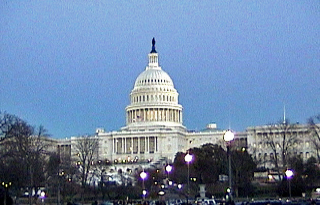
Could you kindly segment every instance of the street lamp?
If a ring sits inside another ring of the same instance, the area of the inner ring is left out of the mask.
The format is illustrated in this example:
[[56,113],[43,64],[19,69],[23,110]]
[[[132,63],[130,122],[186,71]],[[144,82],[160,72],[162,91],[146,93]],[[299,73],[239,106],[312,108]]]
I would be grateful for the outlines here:
[[187,187],[188,185],[187,190],[187,205],[188,205],[189,195],[190,185],[190,181],[189,183],[190,179],[190,170],[189,166],[191,161],[192,161],[193,157],[190,153],[189,155],[189,150],[188,153],[185,155],[185,159],[184,157],[186,164],[187,162],[188,172],[188,179],[187,183],[188,183]]
[[165,169],[167,173],[167,181],[169,186],[170,184],[170,180],[169,175],[171,172],[173,168],[173,165],[172,167],[169,163],[165,168]]
[[144,181],[147,177],[147,173],[143,171],[140,173],[140,176],[142,180],[142,190],[143,188],[142,192],[143,200],[145,200],[145,195],[146,197],[147,191],[145,189]]
[[285,174],[287,178],[289,185],[289,196],[291,200],[291,178],[292,178],[294,174],[292,170],[288,169],[285,171]]
[[228,130],[224,133],[223,138],[226,143],[227,147],[228,164],[228,169],[229,189],[231,196],[232,194],[232,176],[230,175],[232,175],[231,171],[232,173],[231,166],[231,155],[230,153],[231,141],[235,140],[234,139],[234,133],[230,130]]
[[167,172],[167,176],[168,188],[168,204],[170,204],[170,200],[169,195],[170,191],[170,187],[172,184],[172,182],[170,180],[169,175],[173,168],[169,163],[165,168],[166,172]]
[[167,173],[168,179],[169,181],[169,175],[173,168],[169,163],[165,168]]
[[2,182],[2,186],[3,186],[5,190],[4,197],[4,204],[6,205],[7,201],[8,190],[9,188],[12,184],[11,182]]

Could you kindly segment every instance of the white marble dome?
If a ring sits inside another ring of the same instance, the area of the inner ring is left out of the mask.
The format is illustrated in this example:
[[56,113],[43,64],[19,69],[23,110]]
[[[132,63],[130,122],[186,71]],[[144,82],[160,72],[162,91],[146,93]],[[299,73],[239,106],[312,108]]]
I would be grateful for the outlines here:
[[130,94],[130,104],[126,108],[127,118],[126,122],[127,126],[138,126],[146,124],[166,125],[170,125],[174,126],[182,124],[182,106],[178,102],[178,93],[174,86],[172,79],[159,65],[158,58],[158,54],[155,49],[155,42],[153,38],[151,52],[148,54],[149,62],[145,69],[137,78]]
[[174,87],[173,82],[169,75],[164,71],[160,69],[147,69],[138,76],[135,82],[134,87],[135,88],[142,86],[159,85],[170,86]]

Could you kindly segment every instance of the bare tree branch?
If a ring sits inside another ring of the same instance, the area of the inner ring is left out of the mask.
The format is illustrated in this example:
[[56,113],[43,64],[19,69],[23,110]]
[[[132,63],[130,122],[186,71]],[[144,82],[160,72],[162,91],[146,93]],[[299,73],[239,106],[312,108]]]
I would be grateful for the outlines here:
[[[311,139],[312,144],[316,151],[317,157],[318,162],[320,162],[320,114],[309,118],[308,121],[308,129]],[[317,122],[319,123],[316,123]]]
[[97,156],[98,146],[98,138],[95,136],[82,136],[78,138],[77,137],[74,147],[77,153],[77,159],[80,164],[78,163],[82,169],[81,172],[82,172],[81,183],[83,187],[87,184],[88,180],[88,175],[92,165],[93,161]]

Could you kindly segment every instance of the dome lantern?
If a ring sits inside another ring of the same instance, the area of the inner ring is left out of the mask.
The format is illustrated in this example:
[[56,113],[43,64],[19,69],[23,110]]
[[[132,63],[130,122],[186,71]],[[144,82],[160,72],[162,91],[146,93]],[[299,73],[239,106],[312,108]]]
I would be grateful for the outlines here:
[[155,49],[155,40],[153,37],[152,42],[152,49],[150,53],[148,55],[149,59],[149,63],[147,69],[159,69],[158,58],[158,54]]

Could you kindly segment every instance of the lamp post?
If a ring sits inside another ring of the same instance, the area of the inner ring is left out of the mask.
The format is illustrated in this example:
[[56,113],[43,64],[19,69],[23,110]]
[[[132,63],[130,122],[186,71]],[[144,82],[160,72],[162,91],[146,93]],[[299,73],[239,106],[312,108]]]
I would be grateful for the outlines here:
[[167,176],[168,190],[168,204],[170,204],[170,198],[169,194],[170,192],[170,186],[172,185],[170,180],[169,175],[173,168],[169,163],[165,168],[166,172],[167,172]]
[[190,181],[189,183],[190,179],[190,170],[189,165],[193,158],[193,157],[190,153],[189,155],[189,150],[188,152],[185,156],[185,162],[187,163],[188,171],[188,179],[187,184],[188,182],[187,187],[188,185],[187,190],[187,205],[188,205],[189,196],[190,186]]
[[144,181],[147,177],[147,173],[143,171],[140,173],[140,176],[142,180],[142,190],[143,188],[142,192],[143,200],[145,200],[145,195],[146,197],[147,191],[145,189]]
[[5,190],[4,197],[4,205],[8,204],[7,203],[8,198],[7,200],[8,191],[9,187],[13,184],[10,182],[2,182],[2,186],[3,186]]
[[170,180],[169,177],[169,175],[173,168],[169,163],[165,168],[166,169],[168,181]]
[[232,178],[231,174],[232,176],[231,163],[231,152],[230,154],[231,141],[234,140],[234,133],[230,130],[228,130],[224,133],[223,138],[226,143],[227,147],[228,164],[228,178],[229,184],[228,191],[232,197]]
[[291,200],[291,178],[292,178],[294,174],[292,170],[288,169],[285,171],[285,174],[287,178],[289,186],[289,196]]

